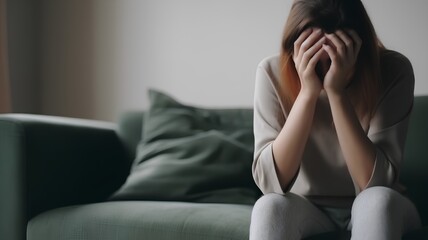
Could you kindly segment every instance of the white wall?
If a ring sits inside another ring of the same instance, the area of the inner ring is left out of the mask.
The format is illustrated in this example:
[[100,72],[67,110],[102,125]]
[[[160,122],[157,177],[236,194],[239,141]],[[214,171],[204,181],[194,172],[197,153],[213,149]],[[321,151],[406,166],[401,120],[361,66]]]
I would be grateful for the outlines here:
[[428,29],[427,25],[428,21],[428,0],[412,0],[408,1],[398,0],[363,0],[367,10],[372,19],[375,28],[380,38],[387,48],[399,51],[408,57],[412,63],[414,69],[416,81],[415,92],[416,95],[424,95],[428,94]]
[[[235,106],[252,106],[255,70],[258,62],[264,57],[278,52],[283,26],[292,1],[278,0],[261,1],[251,0],[227,0],[211,1],[187,0],[41,0],[41,51],[42,113],[49,114],[110,120],[114,120],[121,112],[133,109],[141,109],[148,106],[146,92],[149,87],[161,89],[188,103],[214,107]],[[403,1],[399,0],[364,1],[381,38],[386,46],[404,53],[413,63],[417,80],[416,94],[428,94],[428,47],[428,29],[422,25],[428,22],[428,0]]]

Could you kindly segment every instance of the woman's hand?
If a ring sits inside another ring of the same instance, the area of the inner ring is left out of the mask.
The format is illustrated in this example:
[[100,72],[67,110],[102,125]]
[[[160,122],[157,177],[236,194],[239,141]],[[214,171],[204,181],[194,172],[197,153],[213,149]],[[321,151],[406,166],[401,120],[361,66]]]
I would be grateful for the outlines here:
[[343,92],[350,83],[361,46],[362,42],[357,33],[353,30],[338,30],[335,32],[330,34],[326,34],[327,39],[331,42],[333,46],[323,44],[323,48],[327,53],[331,61],[331,64],[329,69],[325,76],[323,86],[327,93],[334,93]]
[[323,31],[320,29],[308,29],[301,34],[294,44],[294,51],[293,58],[297,72],[299,76],[301,84],[301,92],[307,93],[311,95],[318,95],[321,91],[322,87],[322,83],[319,78],[315,70],[316,65],[320,59],[324,51],[323,46],[326,40]]

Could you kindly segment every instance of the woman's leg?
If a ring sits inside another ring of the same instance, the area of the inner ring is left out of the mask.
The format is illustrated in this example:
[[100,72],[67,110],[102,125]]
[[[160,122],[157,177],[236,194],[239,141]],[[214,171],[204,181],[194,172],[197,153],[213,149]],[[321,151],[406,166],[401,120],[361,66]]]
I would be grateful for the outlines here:
[[369,240],[373,239],[380,240],[400,240],[403,234],[413,229],[417,228],[421,226],[419,215],[413,203],[408,199],[396,191],[386,187],[372,187],[363,191],[358,195],[353,204],[352,211],[351,221],[348,229],[352,229],[352,240]]
[[335,226],[329,218],[320,210],[308,200],[293,193],[286,193],[285,195],[275,194],[268,194],[261,197],[254,206],[252,213],[250,231],[250,240],[299,240],[308,236],[320,233],[334,230]]

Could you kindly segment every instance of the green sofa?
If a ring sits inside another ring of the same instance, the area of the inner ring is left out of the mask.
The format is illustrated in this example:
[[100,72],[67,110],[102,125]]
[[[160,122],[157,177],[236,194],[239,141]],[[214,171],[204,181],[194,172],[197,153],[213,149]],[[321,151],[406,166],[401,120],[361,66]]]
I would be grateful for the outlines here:
[[[176,202],[166,201],[105,201],[108,197],[124,183],[128,175],[142,131],[143,112],[131,112],[123,115],[117,125],[103,122],[57,117],[20,114],[0,114],[0,240],[57,240],[61,239],[80,240],[124,240],[151,239],[155,240],[170,239],[228,239],[232,240],[248,239],[248,235],[252,206],[236,204]],[[409,130],[401,179],[408,187],[408,195],[416,204],[421,214],[424,227],[407,235],[402,239],[428,239],[428,187],[424,184],[428,184],[428,96],[415,97],[415,103]],[[349,232],[334,232],[311,237],[310,240],[331,239],[349,239]],[[251,109],[247,109],[248,117],[251,117]]]

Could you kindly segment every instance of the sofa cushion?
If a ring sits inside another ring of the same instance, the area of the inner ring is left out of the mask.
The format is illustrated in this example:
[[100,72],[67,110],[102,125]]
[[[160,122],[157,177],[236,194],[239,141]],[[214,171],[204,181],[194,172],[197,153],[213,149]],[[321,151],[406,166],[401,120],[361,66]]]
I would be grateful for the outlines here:
[[406,187],[406,194],[416,205],[420,213],[423,224],[428,226],[428,187],[424,183],[428,183],[428,153],[427,148],[428,124],[428,96],[419,96],[414,98],[414,104],[409,126],[404,154],[404,160],[402,164],[400,175],[400,179]]
[[109,202],[67,207],[49,211],[37,216],[29,222],[27,230],[28,240],[54,240],[63,239],[86,240],[100,239],[109,240],[123,239],[130,240],[164,240],[168,239],[229,240],[248,239],[250,219],[252,207],[247,205],[190,203],[172,202],[128,201],[121,202]]
[[115,193],[111,199],[116,200],[157,200],[232,203],[253,204],[260,194],[252,178],[251,171],[253,152],[252,110],[226,109],[221,110],[200,108],[182,104],[167,95],[157,91],[151,90],[149,94],[151,102],[150,108],[144,119],[143,138],[138,148],[132,171],[125,184]]

